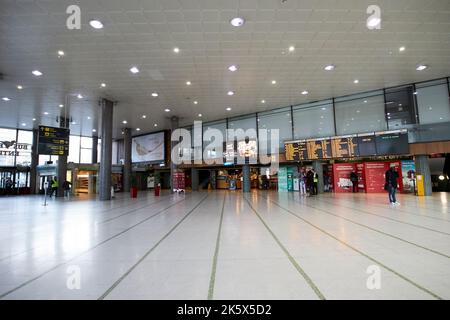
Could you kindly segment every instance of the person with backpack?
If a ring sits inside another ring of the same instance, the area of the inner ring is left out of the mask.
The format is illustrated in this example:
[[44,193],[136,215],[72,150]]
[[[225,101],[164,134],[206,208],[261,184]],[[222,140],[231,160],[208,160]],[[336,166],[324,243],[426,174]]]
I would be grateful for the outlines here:
[[386,171],[385,176],[385,190],[387,190],[389,194],[389,200],[391,205],[400,205],[400,204],[396,199],[396,190],[397,192],[399,174],[396,170],[395,165],[391,164],[391,165],[390,169]]

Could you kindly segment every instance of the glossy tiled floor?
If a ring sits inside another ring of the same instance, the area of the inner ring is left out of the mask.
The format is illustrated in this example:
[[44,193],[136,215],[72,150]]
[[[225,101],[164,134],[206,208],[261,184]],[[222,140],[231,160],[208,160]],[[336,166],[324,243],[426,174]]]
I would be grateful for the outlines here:
[[450,299],[450,194],[436,194],[428,199],[400,195],[401,206],[393,208],[386,204],[387,195],[345,194],[303,198],[297,194],[278,194],[274,192],[254,192],[245,196],[240,193],[222,192],[164,195],[157,199],[150,193],[142,193],[134,200],[122,195],[110,202],[100,202],[95,199],[51,200],[45,208],[40,197],[22,197],[0,198],[0,298],[7,299],[294,299]]

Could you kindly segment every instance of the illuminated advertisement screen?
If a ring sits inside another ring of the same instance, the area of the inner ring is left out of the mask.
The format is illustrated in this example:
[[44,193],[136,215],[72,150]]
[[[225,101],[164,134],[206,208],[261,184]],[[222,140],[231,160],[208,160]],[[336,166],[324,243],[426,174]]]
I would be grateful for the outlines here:
[[132,140],[132,163],[151,162],[160,162],[165,160],[164,132],[157,133],[151,134],[135,137]]
[[238,154],[239,157],[252,158],[256,158],[257,156],[257,143],[255,140],[251,140],[247,143],[243,141],[238,142],[237,148]]

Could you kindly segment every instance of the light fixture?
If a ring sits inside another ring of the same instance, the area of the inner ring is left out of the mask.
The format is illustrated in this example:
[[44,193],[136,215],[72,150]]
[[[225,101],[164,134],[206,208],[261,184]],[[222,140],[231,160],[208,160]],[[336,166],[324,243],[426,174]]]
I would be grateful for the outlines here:
[[232,72],[234,72],[238,70],[238,67],[236,65],[233,65],[229,66],[228,70]]
[[77,97],[79,99],[83,99],[83,96],[80,94],[78,94]]
[[146,115],[142,115],[142,119],[146,119],[148,117]]
[[60,104],[59,107],[62,108],[65,106],[62,104]]
[[102,22],[98,20],[91,20],[89,23],[92,28],[97,29],[102,29],[104,27]]
[[357,80],[356,78],[354,81],[354,84],[358,84],[359,82],[358,78]]
[[98,131],[96,129],[92,129],[92,133],[93,131],[94,133]]
[[307,95],[309,92],[306,90],[305,89],[302,93],[302,95]]
[[264,104],[267,102],[265,100],[261,100],[261,103]]
[[368,101],[366,100],[364,100],[364,103],[368,103]]
[[141,129],[140,128],[136,128],[136,131],[140,131]]
[[234,94],[234,92],[232,91],[228,91],[227,95],[229,96],[233,96]]
[[277,83],[277,81],[276,80],[272,80],[271,82],[273,85]]
[[48,112],[44,112],[44,115],[48,115],[49,113]]
[[230,24],[235,27],[239,27],[243,25],[245,22],[245,20],[244,19],[240,17],[235,17],[237,18],[234,18],[230,20]]
[[36,121],[36,118],[33,118],[32,120],[33,122]]
[[105,83],[101,83],[101,87],[104,88],[106,87],[106,84]]
[[290,46],[289,48],[289,52],[291,52],[295,51],[295,47],[294,46]]
[[179,53],[180,51],[181,50],[177,47],[176,46],[173,50],[175,53]]
[[440,175],[439,178],[440,182],[441,181],[445,180],[445,176],[444,175]]
[[160,95],[156,92],[154,92],[150,95],[152,95],[152,97],[157,97]]
[[191,81],[187,81],[186,84],[186,85],[190,86],[191,85]]
[[231,111],[233,109],[231,107],[227,107],[226,109],[227,111]]
[[33,72],[32,70],[32,74],[36,76],[41,76],[44,74],[38,70],[34,70]]
[[412,93],[415,95],[417,95],[419,93],[416,91]]
[[196,101],[192,102],[196,105],[198,104],[198,101]]
[[17,89],[20,90],[24,89],[23,88],[23,86],[21,85],[17,85]]
[[139,69],[135,66],[134,65],[131,69],[130,67],[130,72],[134,74],[135,74],[139,73]]
[[324,67],[324,70],[329,71],[331,71],[335,69],[335,65],[328,65]]
[[202,117],[202,116],[201,112],[199,115],[198,113],[198,117]]
[[59,58],[60,57],[61,57],[65,55],[65,52],[61,50],[60,49],[57,53]]
[[22,126],[26,126],[27,124],[26,123],[22,123]]
[[91,120],[91,117],[89,116],[86,118],[89,120]]
[[167,107],[164,111],[166,112],[170,112],[171,110],[168,108]]
[[123,124],[127,124],[128,122],[125,120],[122,121]]
[[399,48],[400,53],[401,52],[404,52],[406,48],[403,46]]
[[426,65],[418,65],[416,68],[417,71],[422,71],[428,68],[428,66]]
[[7,97],[3,97],[2,100],[7,102],[11,100],[11,99]]
[[155,123],[154,126],[155,127],[157,127],[159,125]]

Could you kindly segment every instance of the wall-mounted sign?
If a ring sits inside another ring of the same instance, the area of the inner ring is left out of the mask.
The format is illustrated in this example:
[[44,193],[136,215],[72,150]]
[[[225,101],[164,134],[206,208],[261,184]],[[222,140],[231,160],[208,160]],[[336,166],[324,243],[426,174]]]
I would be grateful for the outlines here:
[[44,155],[48,155],[67,156],[69,152],[69,140],[70,130],[65,128],[61,128],[44,126],[39,126],[38,147],[38,153]]
[[149,162],[160,162],[165,160],[164,136],[164,132],[160,132],[158,133],[151,134],[135,137],[132,140],[132,163]]

